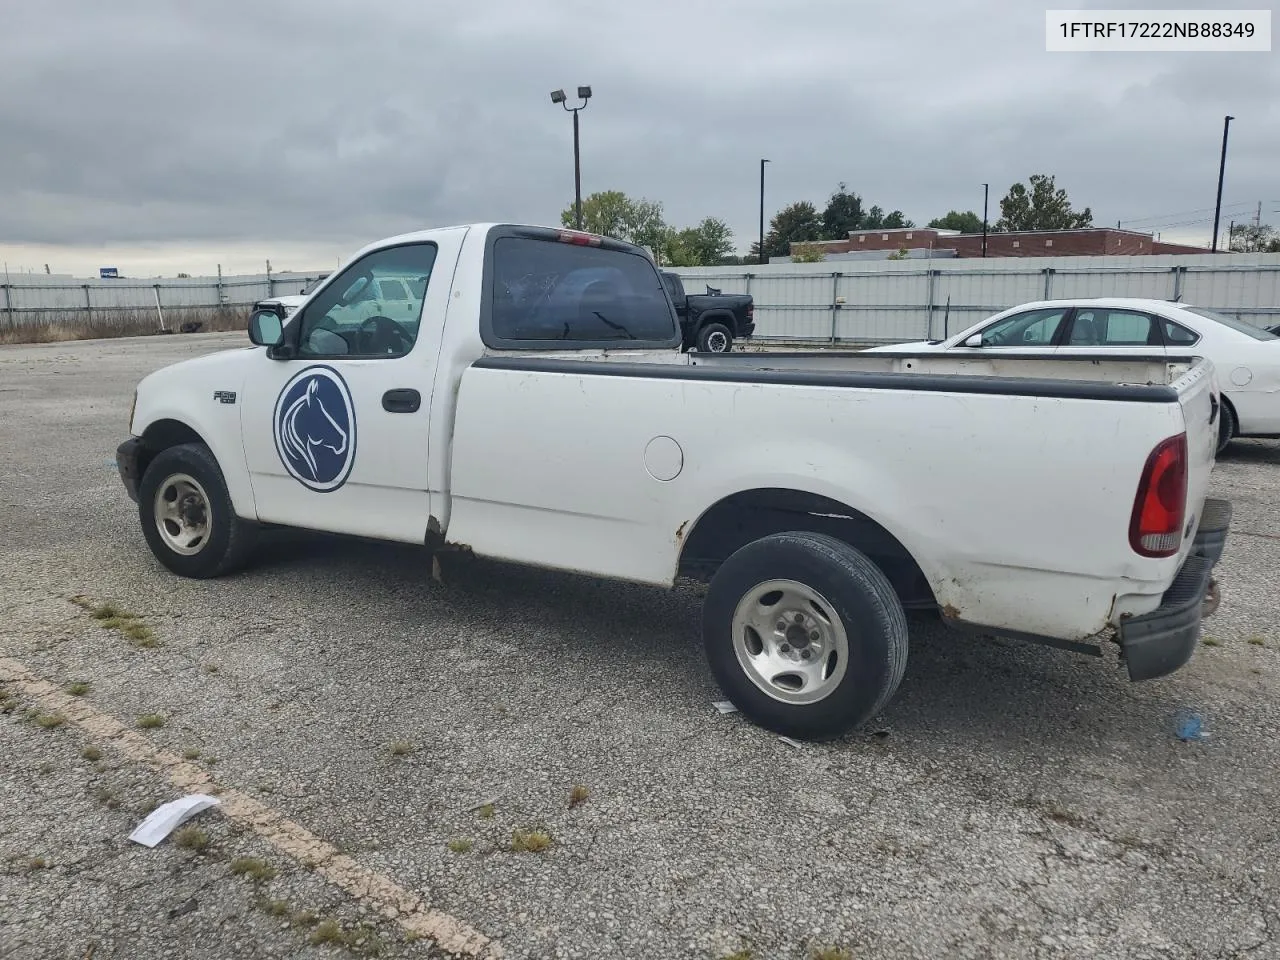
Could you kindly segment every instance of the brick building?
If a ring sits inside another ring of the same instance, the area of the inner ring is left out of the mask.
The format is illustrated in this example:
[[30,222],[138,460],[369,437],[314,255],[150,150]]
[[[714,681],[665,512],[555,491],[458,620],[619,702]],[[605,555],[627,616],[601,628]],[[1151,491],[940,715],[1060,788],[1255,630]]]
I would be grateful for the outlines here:
[[[1058,230],[987,233],[987,257],[1032,257],[1055,256],[1183,254],[1202,254],[1208,252],[1205,248],[1159,241],[1150,234],[1108,227]],[[840,259],[882,251],[886,255],[905,249],[919,256],[928,250],[934,257],[982,257],[982,235],[929,228],[896,228],[889,229],[850,231],[847,239],[806,244],[820,248],[829,259]]]

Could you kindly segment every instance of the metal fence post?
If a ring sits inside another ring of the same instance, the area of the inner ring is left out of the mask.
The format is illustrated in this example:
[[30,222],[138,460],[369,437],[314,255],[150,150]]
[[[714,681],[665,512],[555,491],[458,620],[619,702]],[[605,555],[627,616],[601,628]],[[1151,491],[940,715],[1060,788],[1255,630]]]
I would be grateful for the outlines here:
[[933,317],[935,313],[935,284],[936,278],[940,271],[936,269],[927,269],[926,314],[926,339],[933,339]]
[[14,328],[15,324],[13,316],[12,297],[12,287],[10,283],[0,284],[5,293],[5,304],[8,323],[10,328]]
[[839,312],[838,293],[840,277],[843,275],[839,272],[833,272],[831,276],[833,281],[832,286],[831,315],[831,342],[833,345],[837,343],[837,327]]
[[92,314],[92,308],[90,294],[90,287],[87,283],[82,285],[83,287],[85,299],[86,321],[87,323],[91,324],[93,319]]
[[216,296],[216,304],[219,315],[225,311],[224,300],[222,271],[221,264],[217,264],[217,271]]
[[1186,268],[1185,266],[1175,266],[1170,268],[1173,275],[1173,294],[1171,299],[1175,302],[1179,301],[1182,295],[1182,289]]
[[1044,291],[1043,300],[1051,300],[1053,276],[1055,272],[1054,268],[1044,268]]

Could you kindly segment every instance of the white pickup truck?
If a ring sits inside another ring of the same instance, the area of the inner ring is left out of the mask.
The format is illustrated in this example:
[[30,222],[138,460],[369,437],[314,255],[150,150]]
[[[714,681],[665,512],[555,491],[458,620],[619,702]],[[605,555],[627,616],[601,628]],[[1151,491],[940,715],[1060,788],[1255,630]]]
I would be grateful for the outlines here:
[[[1225,544],[1230,504],[1206,499],[1219,407],[1208,362],[1193,357],[1065,360],[910,354],[684,354],[675,311],[654,263],[642,249],[613,240],[552,228],[481,224],[402,235],[364,248],[317,289],[285,323],[283,309],[254,311],[248,326],[253,345],[164,367],[140,381],[118,465],[152,552],[173,573],[213,577],[243,564],[262,525],[283,525],[389,540],[666,587],[685,577],[706,581],[702,639],[717,682],[742,712],[769,728],[805,738],[833,735],[872,718],[892,697],[907,663],[907,609],[935,610],[953,627],[1032,639],[1095,654],[1114,640],[1135,681],[1169,673],[1188,661],[1216,594],[1210,574]],[[418,298],[406,316],[363,315],[369,287],[397,278]]]

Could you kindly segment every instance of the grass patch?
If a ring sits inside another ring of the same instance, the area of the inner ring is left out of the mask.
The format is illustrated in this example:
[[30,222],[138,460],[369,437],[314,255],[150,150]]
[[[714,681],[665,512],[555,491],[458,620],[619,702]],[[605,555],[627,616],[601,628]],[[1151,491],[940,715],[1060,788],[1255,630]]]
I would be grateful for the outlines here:
[[493,803],[487,803],[480,806],[477,810],[477,814],[480,819],[492,819],[495,814],[495,808]]
[[173,842],[177,847],[199,853],[204,851],[210,845],[210,840],[206,832],[194,826],[180,828],[173,836]]
[[1202,645],[1209,647],[1219,647],[1223,644],[1220,639],[1213,637],[1206,637],[1201,640]]
[[1265,638],[1259,635],[1253,635],[1248,638],[1247,642],[1251,645],[1262,647],[1266,646]]
[[300,910],[291,915],[290,921],[293,925],[301,927],[310,928],[315,926],[320,922],[321,918],[312,911],[308,910]]
[[136,726],[141,729],[156,729],[165,726],[165,718],[161,715],[157,713],[150,713],[139,716],[136,722]]
[[320,922],[313,931],[309,939],[313,945],[349,945],[348,937],[349,933],[342,928],[335,920],[327,919]]
[[102,752],[98,747],[90,745],[82,750],[81,757],[86,760],[95,762],[102,759]]
[[92,617],[100,621],[119,621],[133,616],[112,602],[107,602],[87,607]]
[[112,790],[108,788],[99,788],[94,791],[94,797],[107,808],[112,810],[117,809],[120,805],[120,801],[118,795]]
[[49,862],[42,856],[36,856],[29,859],[27,863],[28,869],[32,871],[38,870],[49,869]]
[[413,744],[407,741],[399,740],[390,743],[388,749],[391,756],[396,757],[405,756],[413,752],[414,748]]
[[833,946],[817,947],[813,948],[810,954],[810,960],[853,960],[853,955],[851,951],[841,948]]
[[533,853],[542,853],[549,849],[553,842],[552,837],[544,831],[532,830],[528,831],[517,829],[512,834],[511,848],[512,852]]
[[60,714],[35,713],[32,717],[32,722],[39,727],[43,729],[55,729],[61,726],[66,722],[66,718]]
[[570,809],[574,808],[587,800],[590,794],[588,788],[582,785],[574,785],[570,791],[568,805]]
[[261,910],[271,916],[278,917],[284,917],[289,915],[291,910],[290,906],[287,901],[276,899],[264,899],[257,902]]
[[90,692],[91,686],[88,682],[80,681],[69,683],[66,689],[67,693],[73,696],[83,696]]
[[126,637],[133,646],[148,649],[154,648],[160,645],[150,628],[144,623],[133,621],[122,627],[120,632]]
[[193,748],[187,748],[182,753],[182,759],[189,761],[193,761],[199,759],[200,755],[200,751]]
[[276,870],[271,864],[258,858],[250,857],[238,857],[231,862],[230,867],[231,874],[248,877],[255,882],[264,882],[273,879],[276,875]]
[[474,846],[471,840],[459,838],[451,840],[447,843],[447,848],[452,852],[458,854],[462,854],[470,852]]
[[220,666],[215,663],[205,663],[204,668],[205,672],[212,675],[220,673]]

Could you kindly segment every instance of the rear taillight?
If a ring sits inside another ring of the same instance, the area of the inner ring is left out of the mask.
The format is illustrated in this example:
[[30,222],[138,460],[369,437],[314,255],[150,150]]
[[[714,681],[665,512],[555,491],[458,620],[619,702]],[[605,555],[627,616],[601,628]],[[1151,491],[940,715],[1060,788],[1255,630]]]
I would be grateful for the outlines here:
[[1185,514],[1188,478],[1188,454],[1186,433],[1162,441],[1148,457],[1137,491],[1131,520],[1129,537],[1132,550],[1147,557],[1167,557],[1176,554],[1181,546]]
[[746,308],[746,315],[748,319],[753,319],[754,313],[754,303],[749,303]]

